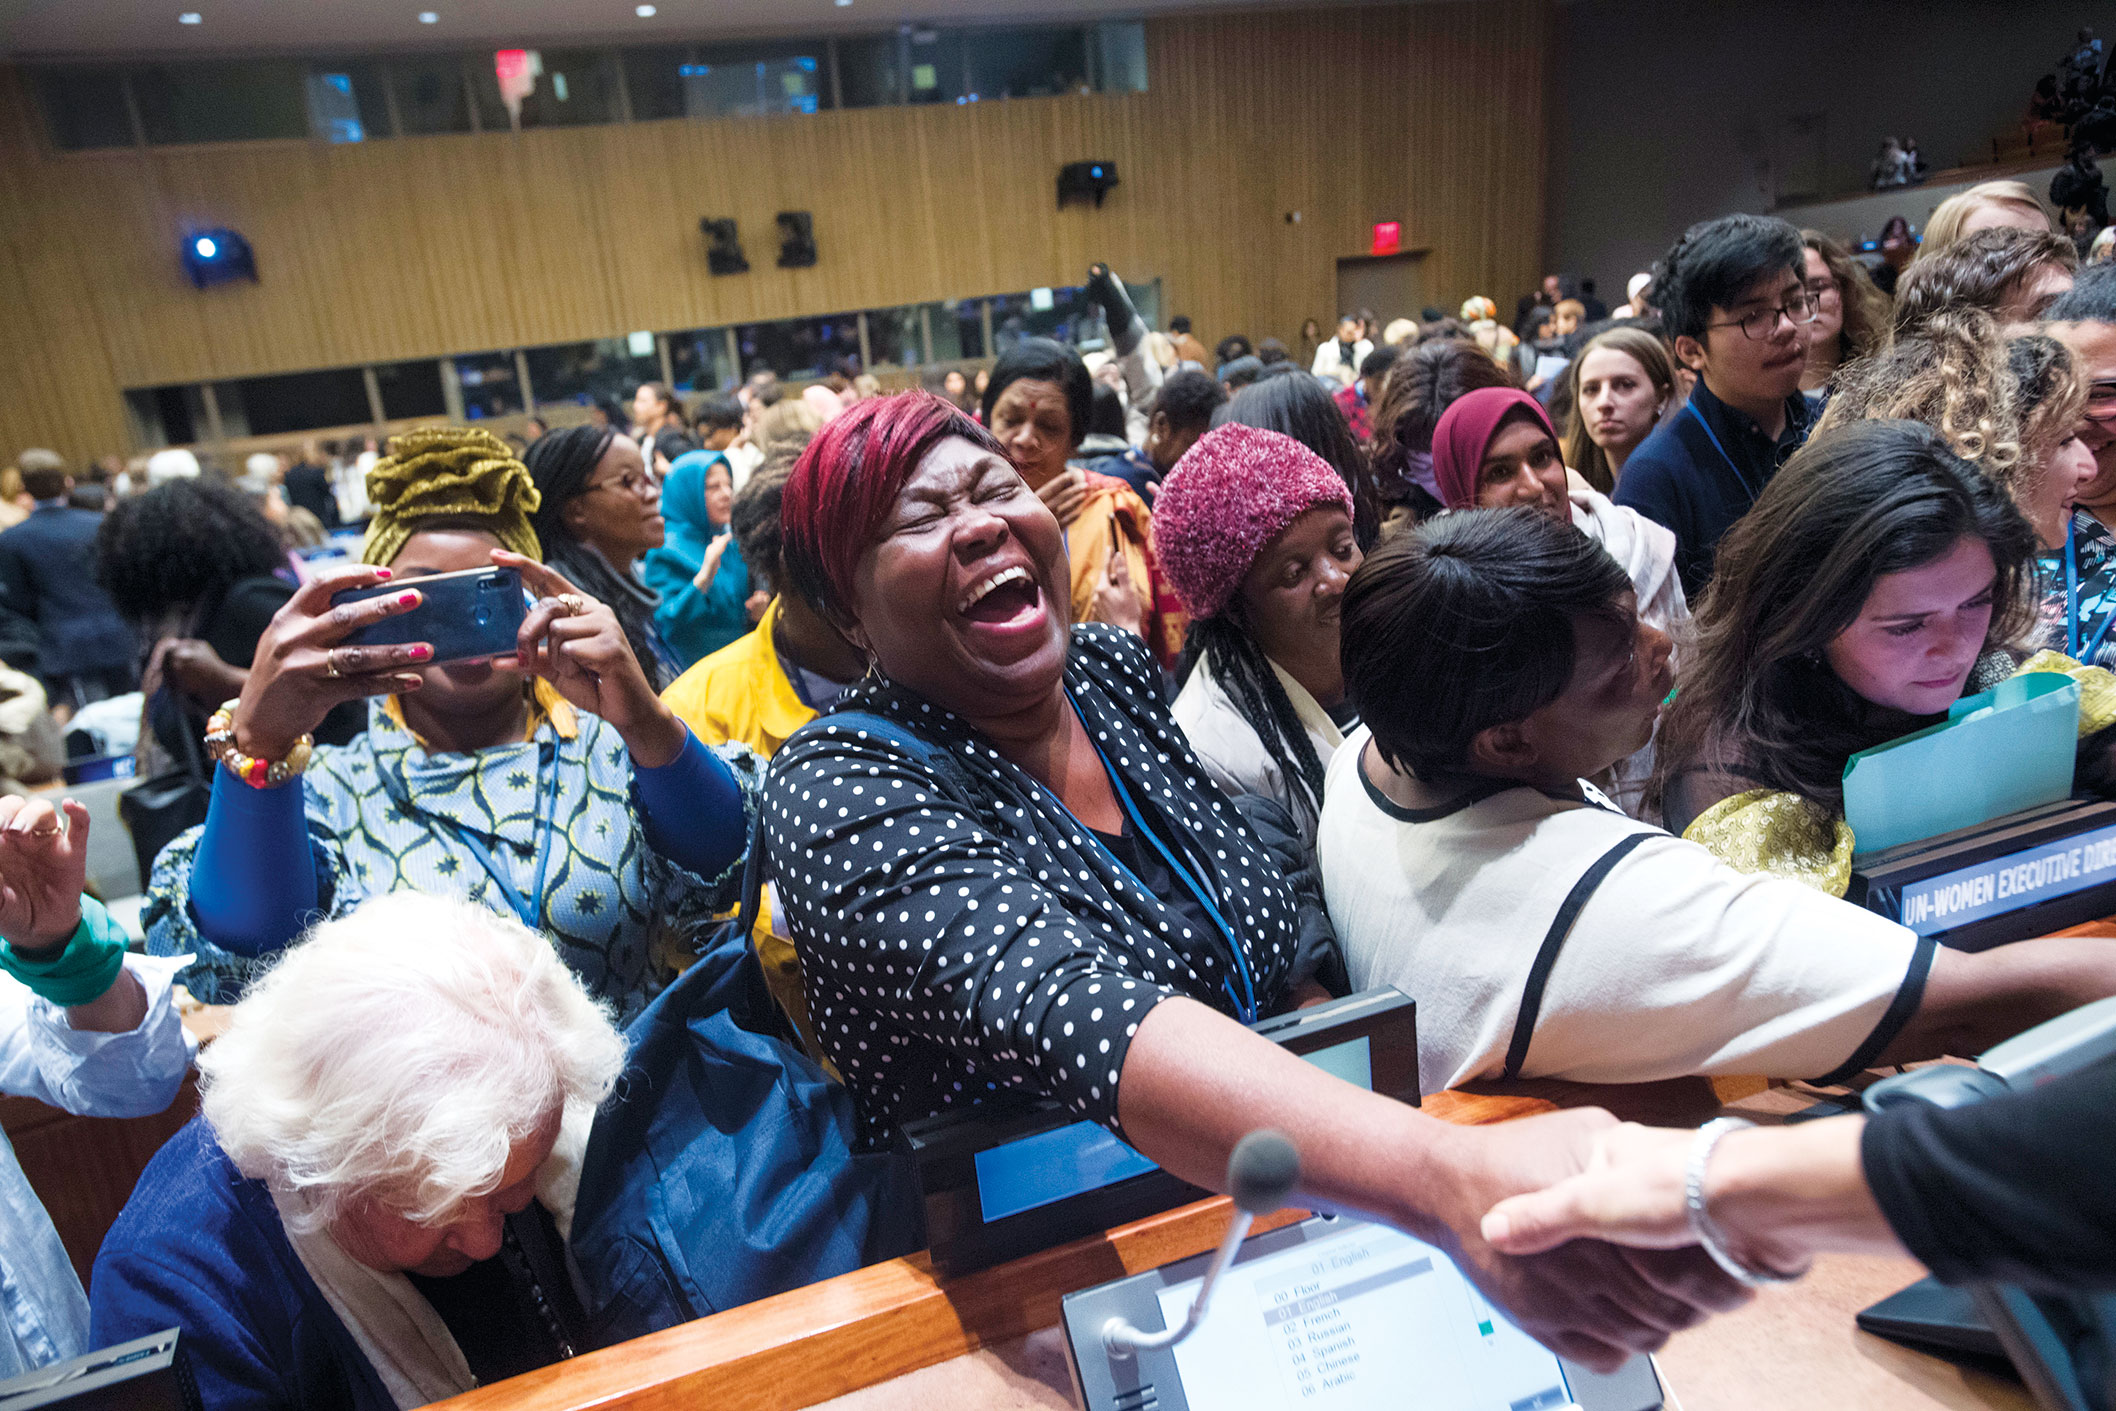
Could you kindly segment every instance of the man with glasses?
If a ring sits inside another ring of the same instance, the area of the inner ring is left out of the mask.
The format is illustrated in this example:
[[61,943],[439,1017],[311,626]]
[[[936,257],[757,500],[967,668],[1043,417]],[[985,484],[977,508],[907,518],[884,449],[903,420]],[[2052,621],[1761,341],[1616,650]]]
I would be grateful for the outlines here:
[[1613,498],[1668,527],[1677,538],[1676,566],[1687,596],[1695,602],[1710,579],[1717,544],[1727,529],[1750,508],[1779,467],[1805,439],[1814,416],[1799,388],[1815,309],[1805,284],[1805,252],[1798,230],[1780,219],[1736,214],[1695,225],[1672,247],[1653,273],[1654,298],[1679,359],[1699,380],[1682,412],[1664,419],[1626,463]]
[[2116,265],[2095,265],[2082,270],[2073,287],[2050,304],[2045,314],[2049,331],[2066,343],[2090,392],[2077,434],[2096,460],[2097,473],[2078,494],[2067,551],[2073,567],[2068,575],[2061,555],[2049,567],[2053,593],[2062,595],[2059,610],[2091,665],[2116,661],[2116,633],[2103,628],[2116,602]]

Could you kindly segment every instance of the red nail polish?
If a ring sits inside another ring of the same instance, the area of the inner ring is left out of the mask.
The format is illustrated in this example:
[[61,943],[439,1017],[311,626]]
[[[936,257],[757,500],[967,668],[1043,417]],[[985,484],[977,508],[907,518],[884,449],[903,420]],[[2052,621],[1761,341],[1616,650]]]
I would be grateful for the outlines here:
[[401,606],[415,606],[419,600],[419,594],[415,591],[407,591],[399,596],[398,601]]
[[412,647],[409,654],[413,660],[420,661],[426,660],[432,656],[432,648],[424,644],[419,644]]
[[379,579],[387,579],[393,577],[393,573],[391,569],[385,567],[381,567],[374,570]]

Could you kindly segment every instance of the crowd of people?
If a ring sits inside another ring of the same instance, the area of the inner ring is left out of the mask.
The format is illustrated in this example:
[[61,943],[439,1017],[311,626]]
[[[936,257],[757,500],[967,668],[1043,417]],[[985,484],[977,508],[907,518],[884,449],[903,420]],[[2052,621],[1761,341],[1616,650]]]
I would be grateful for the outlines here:
[[[1887,291],[1828,235],[1736,214],[1685,231],[1616,308],[1554,275],[1503,325],[1489,296],[1385,324],[1362,310],[1283,342],[1149,329],[1106,266],[1088,271],[1103,347],[1028,338],[924,391],[753,380],[690,406],[660,383],[576,426],[419,428],[351,459],[358,491],[313,459],[232,480],[158,457],[88,509],[56,456],[22,457],[27,516],[0,536],[6,688],[79,719],[128,698],[145,774],[204,760],[198,810],[152,851],[142,956],[84,887],[88,814],[71,802],[0,800],[0,1084],[90,1113],[155,1111],[192,1063],[170,987],[229,1008],[226,1032],[200,1055],[202,1111],[149,1165],[82,1291],[18,1171],[0,1167],[3,1374],[174,1324],[207,1405],[403,1408],[917,1247],[919,1214],[893,1143],[906,1122],[1027,1098],[1062,1103],[1184,1179],[1214,1187],[1244,1133],[1271,1126],[1300,1147],[1307,1198],[1370,1213],[1438,1242],[1531,1334],[1576,1360],[1607,1367],[1832,1247],[1905,1249],[1949,1276],[2116,1281],[2116,1184],[2106,1176],[2110,1069],[2014,1107],[1819,1122],[1802,1138],[1737,1133],[1705,1176],[1719,1226],[1684,1220],[1689,1139],[1575,1111],[1492,1128],[1454,1128],[1294,1058],[1247,1026],[1330,995],[1391,984],[1417,1000],[1421,1088],[1520,1076],[1620,1082],[1731,1073],[1818,1080],[1981,1048],[2116,990],[2107,942],[2050,938],[1955,952],[1844,899],[1857,840],[1843,806],[1845,762],[2017,673],[2059,671],[2080,682],[2079,788],[2116,796],[2116,270],[2081,263],[2038,202],[2001,187],[1948,202]],[[455,661],[377,628],[420,610],[437,575],[499,567],[534,599],[511,650]],[[352,565],[298,560],[294,515],[364,525]],[[619,1081],[673,1043],[685,1081]],[[687,1275],[641,1293],[642,1250]]]

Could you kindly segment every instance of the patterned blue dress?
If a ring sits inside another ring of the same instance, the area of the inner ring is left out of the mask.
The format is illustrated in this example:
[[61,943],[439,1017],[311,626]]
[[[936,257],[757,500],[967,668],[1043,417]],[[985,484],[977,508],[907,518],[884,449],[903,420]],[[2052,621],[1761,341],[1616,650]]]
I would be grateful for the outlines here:
[[[628,750],[615,728],[548,695],[529,739],[469,753],[428,754],[389,701],[371,702],[369,730],[346,747],[318,746],[303,782],[307,823],[317,870],[320,919],[341,918],[366,898],[404,889],[469,900],[508,915],[511,903],[462,834],[477,838],[523,897],[535,890],[541,823],[551,820],[539,925],[592,994],[614,1003],[620,1023],[628,1023],[696,952],[715,916],[738,903],[742,858],[715,878],[698,877],[657,852],[645,837]],[[206,1003],[233,1003],[271,958],[232,954],[201,936],[190,903],[192,865],[202,828],[192,828],[164,849],[153,868],[144,920],[150,954],[198,956],[179,978]],[[731,767],[750,816],[764,764],[747,748],[731,744],[714,750]]]

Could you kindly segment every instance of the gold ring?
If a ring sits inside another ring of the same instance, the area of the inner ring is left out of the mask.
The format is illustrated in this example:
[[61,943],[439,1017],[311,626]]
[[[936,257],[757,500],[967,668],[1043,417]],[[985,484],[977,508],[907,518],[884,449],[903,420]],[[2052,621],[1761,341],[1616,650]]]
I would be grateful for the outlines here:
[[556,599],[566,610],[568,616],[580,616],[590,612],[592,604],[585,596],[576,593],[560,594]]
[[324,670],[327,677],[335,680],[341,678],[341,672],[337,663],[334,649],[328,649],[325,654]]

